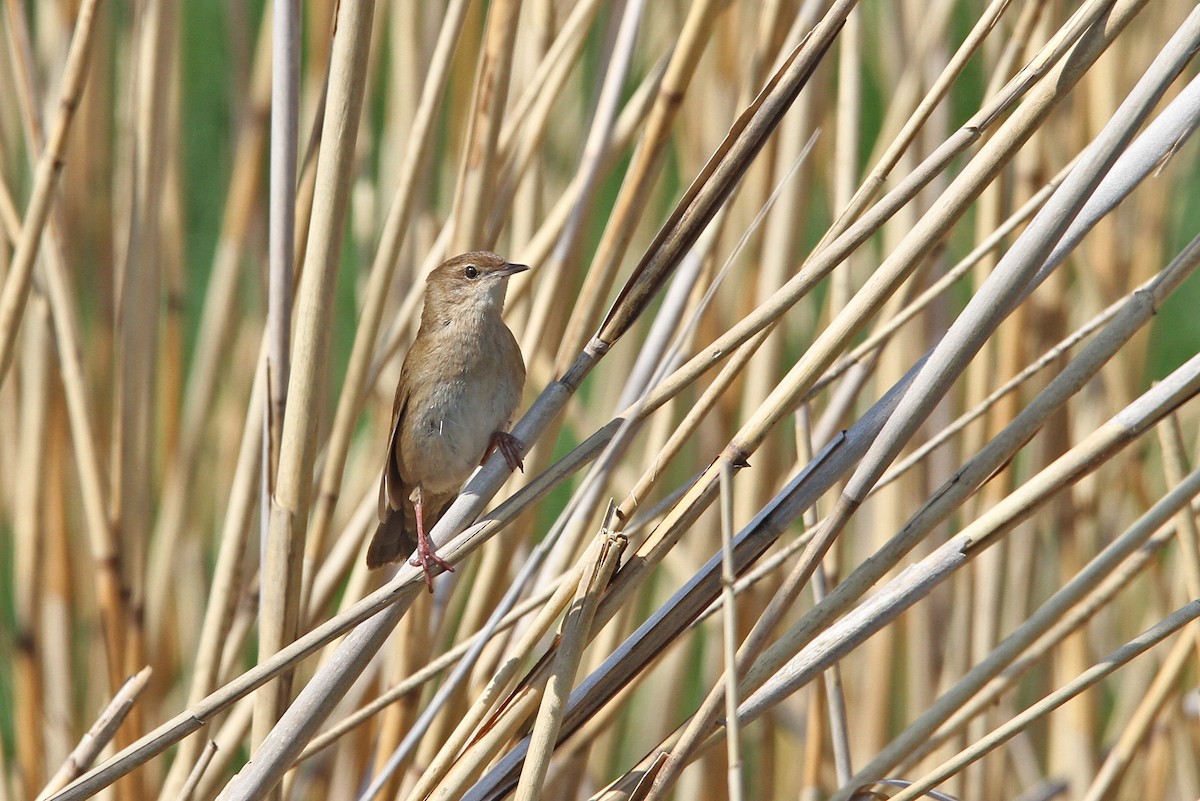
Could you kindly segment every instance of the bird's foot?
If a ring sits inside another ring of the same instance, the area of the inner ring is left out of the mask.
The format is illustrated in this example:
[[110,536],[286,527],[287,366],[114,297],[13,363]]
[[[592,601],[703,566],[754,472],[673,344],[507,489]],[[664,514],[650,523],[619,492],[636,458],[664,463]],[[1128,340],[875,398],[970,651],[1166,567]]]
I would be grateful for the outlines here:
[[487,460],[494,451],[499,450],[510,470],[514,471],[519,469],[523,473],[523,463],[522,454],[524,446],[520,439],[508,432],[498,430],[492,433],[487,449],[482,460],[481,464]]
[[435,575],[433,571],[434,567],[438,567],[447,572],[454,572],[454,567],[435,552],[428,537],[422,535],[418,540],[418,545],[415,555],[409,559],[410,565],[422,567],[424,573],[426,586],[430,593],[434,593],[433,580]]

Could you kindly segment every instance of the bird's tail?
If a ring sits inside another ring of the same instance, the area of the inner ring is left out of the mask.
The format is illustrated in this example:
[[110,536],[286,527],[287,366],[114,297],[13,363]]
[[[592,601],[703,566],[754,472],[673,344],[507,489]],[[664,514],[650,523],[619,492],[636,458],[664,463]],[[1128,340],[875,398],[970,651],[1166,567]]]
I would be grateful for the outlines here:
[[417,545],[417,532],[413,520],[407,520],[402,510],[389,510],[386,520],[380,522],[369,546],[366,558],[368,568],[373,570],[402,559],[413,552]]

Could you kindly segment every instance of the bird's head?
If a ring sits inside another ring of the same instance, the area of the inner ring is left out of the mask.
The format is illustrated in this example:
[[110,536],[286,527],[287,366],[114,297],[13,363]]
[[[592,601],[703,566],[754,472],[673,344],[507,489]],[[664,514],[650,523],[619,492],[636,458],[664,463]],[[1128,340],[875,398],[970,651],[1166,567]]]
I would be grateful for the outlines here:
[[490,251],[471,251],[448,259],[432,271],[427,278],[426,305],[432,304],[442,312],[481,313],[493,311],[498,314],[503,308],[508,276],[530,269],[525,265],[510,263],[500,256]]

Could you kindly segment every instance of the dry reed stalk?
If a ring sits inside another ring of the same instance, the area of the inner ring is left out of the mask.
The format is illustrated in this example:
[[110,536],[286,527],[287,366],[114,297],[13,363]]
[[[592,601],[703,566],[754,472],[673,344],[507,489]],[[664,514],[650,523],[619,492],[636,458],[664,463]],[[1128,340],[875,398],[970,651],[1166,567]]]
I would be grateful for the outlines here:
[[262,189],[259,179],[268,129],[270,89],[269,26],[263,24],[256,44],[244,124],[238,127],[233,149],[231,177],[212,262],[211,272],[200,315],[193,360],[187,376],[176,449],[165,468],[160,506],[152,538],[147,596],[148,630],[152,638],[161,638],[170,580],[169,562],[173,557],[178,537],[185,524],[190,490],[194,484],[205,433],[209,428],[218,381],[222,373],[232,331],[239,284],[239,272]]
[[1151,735],[1150,729],[1163,712],[1166,705],[1175,696],[1180,678],[1191,659],[1196,646],[1195,627],[1187,629],[1164,659],[1162,666],[1146,690],[1145,694],[1112,750],[1101,766],[1083,798],[1087,801],[1097,801],[1111,794],[1112,790],[1119,786],[1122,778],[1129,765],[1137,755],[1137,749],[1145,747],[1145,739]]
[[[96,564],[95,575],[101,624],[104,629],[109,685],[114,694],[120,687],[124,657],[124,629],[128,620],[117,546],[105,502],[105,474],[100,465],[85,382],[80,339],[58,229],[47,198],[43,199],[42,222],[26,218],[21,237],[29,235],[32,222],[40,229],[30,246],[36,251],[42,224],[48,225],[48,239],[44,262],[45,291],[49,300],[83,498],[91,556]],[[58,152],[47,150],[39,161],[39,182],[53,184],[59,171],[52,165],[60,163],[73,108],[87,73],[87,52],[94,22],[95,3],[88,3],[82,9],[70,61],[71,70],[64,73],[64,98],[69,101],[56,117],[51,142],[57,141]],[[32,57],[27,48],[15,48],[21,57],[17,62],[27,77],[18,86],[26,136],[32,153],[41,150],[42,127],[32,84]],[[19,278],[18,265],[13,266],[6,281],[5,295]],[[10,7],[9,21],[14,30],[26,20]],[[29,252],[30,268],[36,252]],[[49,193],[51,186],[43,185],[44,192]]]
[[[701,613],[718,594],[720,555],[712,559],[593,672],[576,688],[564,725],[567,737],[600,710],[624,686],[659,654],[667,643]],[[890,391],[852,428],[828,444],[737,537],[734,554],[739,574],[763,552],[797,513],[815,500],[862,454],[898,400],[906,384],[902,383]],[[518,745],[493,770],[487,780],[474,788],[477,797],[484,797],[512,779],[510,773],[523,756],[523,745]],[[615,584],[598,615],[605,620],[622,599]]]
[[[508,218],[513,198],[527,171],[534,163],[534,158],[547,136],[555,102],[559,98],[586,42],[588,27],[596,17],[600,5],[597,0],[590,0],[574,5],[555,39],[541,58],[536,70],[528,79],[526,87],[519,98],[505,113],[505,121],[497,145],[498,159],[506,166],[500,173],[483,241],[492,242]],[[606,106],[616,104],[620,93],[614,90],[609,104],[600,99],[597,104],[599,113],[593,121],[593,130],[599,129],[610,135],[612,111]],[[606,71],[606,84],[613,83],[620,89],[628,72],[628,62],[621,68]],[[641,10],[636,6],[622,10],[622,20],[636,27]],[[586,203],[592,193],[584,190],[579,198]],[[632,41],[624,54],[626,60],[632,56]],[[596,148],[584,144],[585,157]],[[621,82],[612,81],[613,76],[620,76]]]
[[[127,596],[122,674],[136,669],[147,662],[145,620],[147,547],[146,539],[151,527],[151,481],[157,439],[156,408],[162,300],[162,266],[164,259],[162,216],[168,159],[172,156],[167,140],[171,80],[177,60],[174,56],[177,5],[168,2],[146,7],[141,22],[140,36],[134,44],[134,84],[131,94],[135,110],[132,135],[131,196],[127,245],[119,275],[115,336],[116,344],[115,398],[109,514],[120,557],[122,589]],[[143,728],[139,709],[133,709],[128,725],[117,732],[117,747],[130,743]],[[129,798],[145,795],[145,785],[134,782],[118,786],[119,797]]]
[[1165,497],[1099,554],[966,675],[932,705],[868,765],[855,778],[860,779],[874,770],[887,771],[898,755],[918,745],[928,751],[922,736],[930,731],[929,724],[943,723],[940,733],[958,728],[967,714],[977,713],[995,696],[999,678],[1017,675],[1025,668],[1015,660],[1018,654],[1026,664],[1039,653],[1044,653],[1043,639],[1061,640],[1066,632],[1080,625],[1086,614],[1067,615],[1068,610],[1095,608],[1094,599],[1089,606],[1082,606],[1089,595],[1094,595],[1099,582],[1106,583],[1114,578],[1125,581],[1117,569],[1137,568],[1137,560],[1130,559],[1152,539],[1160,537],[1165,511],[1190,507],[1187,492],[1195,490],[1191,485],[1183,485],[1171,497]]
[[[428,737],[428,732],[446,708],[479,658],[489,639],[501,630],[515,604],[517,595],[536,568],[538,561],[535,555],[526,565],[508,593],[495,607],[466,652],[392,754],[383,772],[391,773],[422,741],[442,743],[424,763],[428,766],[409,794],[415,797],[430,791],[449,769],[451,760],[483,722],[483,717],[493,711],[493,706],[515,676],[523,659],[566,606],[582,568],[578,568],[565,576],[521,638],[524,647],[518,651],[519,657],[512,660],[495,674],[470,707],[461,714],[453,731],[435,740]],[[552,535],[539,548],[543,557],[553,539]],[[378,790],[379,777],[372,788]]]
[[[840,521],[850,516],[857,507],[864,489],[868,491],[931,409],[1008,310],[1009,298],[1019,293],[1021,284],[1033,278],[1069,225],[1140,124],[1182,65],[1177,62],[1180,50],[1164,50],[1156,72],[1148,72],[1133,94],[1053,195],[1009,251],[936,348],[893,418],[888,423],[843,492],[843,501],[835,513]],[[1190,46],[1182,34],[1169,45],[1186,52]],[[825,520],[833,533],[842,525]]]
[[[40,650],[47,665],[65,665],[70,663],[75,634],[73,622],[76,616],[71,600],[74,590],[66,523],[63,512],[68,495],[66,475],[68,470],[67,452],[69,439],[66,416],[61,398],[52,398],[47,429],[46,500],[45,554],[41,606]],[[43,672],[45,720],[58,723],[44,726],[46,750],[52,759],[63,758],[76,743],[76,734],[83,725],[74,703],[73,685],[68,671]],[[39,788],[32,788],[29,795],[34,795]]]
[[[1105,27],[1078,49],[1069,73],[1056,63],[1103,10],[1098,4],[1086,7],[1090,14],[1078,14],[1073,25],[1020,76],[998,100],[988,105],[898,186],[826,248],[811,256],[802,269],[767,301],[737,323],[658,385],[640,405],[641,413],[648,413],[676,394],[753,335],[772,324],[947,164],[950,157],[980,137],[988,124],[996,120],[1003,109],[1029,90],[1036,78],[1048,70],[1043,86],[1053,87],[1056,92],[1065,91],[1071,82],[1123,29],[1142,6],[1132,2],[1119,10],[1123,12],[1105,20]],[[890,279],[877,274],[876,284],[893,283],[915,263],[916,256],[926,252],[950,223],[947,219],[936,215],[924,219],[920,236],[914,231],[902,246],[915,245],[916,252],[894,252],[889,262],[900,269]],[[757,419],[743,429],[753,438],[760,439],[772,420],[794,401],[796,390],[805,386],[806,360],[802,359],[789,375],[792,388],[783,393],[777,388],[769,405],[759,406]],[[994,153],[971,162],[983,164],[984,175],[960,176],[960,183],[980,188],[996,170]],[[973,190],[955,190],[949,218],[962,214]],[[1046,111],[1046,107],[1037,105],[1017,127],[1028,133]],[[1003,137],[1001,148],[1011,155],[1021,135]],[[828,359],[810,348],[808,362]],[[1056,94],[1042,95],[1039,99],[1043,104],[1055,101]],[[835,344],[818,342],[823,350],[835,351]],[[711,499],[711,479],[705,485],[706,502]],[[849,330],[833,335],[840,341],[848,337]],[[748,442],[734,445],[733,450],[746,449]],[[847,318],[858,318],[860,310],[856,308]],[[685,197],[677,209],[682,209],[690,199]],[[878,295],[874,301],[864,301],[860,306],[879,302]]]
[[500,0],[488,7],[487,22],[472,101],[463,161],[456,188],[454,207],[451,216],[454,225],[450,251],[461,252],[487,244],[483,238],[486,220],[486,208],[492,196],[496,180],[496,153],[508,91],[513,49],[521,0]]
[[926,532],[945,513],[933,511],[940,504],[946,510],[966,496],[965,488],[978,486],[979,482],[1006,462],[1040,424],[1029,425],[1032,421],[1044,419],[1049,410],[1063,402],[1062,390],[1071,392],[1106,361],[1107,354],[1124,342],[1149,319],[1157,303],[1151,298],[1161,291],[1169,293],[1185,275],[1195,268],[1198,252],[1195,241],[1164,273],[1161,283],[1148,295],[1134,295],[1126,303],[1123,311],[1102,335],[1085,347],[1069,368],[1065,370],[1003,431],[994,438],[984,450],[960,469],[952,482],[933,496],[935,500],[914,515],[897,536],[843,582],[829,598],[780,640],[788,639],[803,630],[814,632],[828,620],[829,609],[842,608],[842,600],[857,587],[868,587],[897,561],[901,552],[906,552],[916,540],[907,538],[917,531]]
[[736,598],[734,588],[736,577],[732,548],[734,520],[733,509],[733,466],[725,463],[720,476],[721,487],[722,579],[723,665],[726,678],[725,690],[726,730],[728,773],[728,796],[735,801],[739,801],[744,798],[744,780],[742,776],[742,752],[740,724],[737,713],[738,698],[736,682],[737,620]]
[[564,333],[555,358],[555,371],[561,373],[586,343],[587,332],[595,326],[595,318],[615,278],[616,271],[632,238],[634,226],[647,199],[651,181],[661,166],[668,135],[701,53],[711,34],[712,25],[721,5],[714,0],[702,0],[692,5],[657,92],[643,135],[622,185],[621,194],[616,201],[572,314],[570,326]]
[[[1177,642],[1160,667],[1110,752],[1097,772],[1083,797],[1088,801],[1098,801],[1111,793],[1112,788],[1118,785],[1150,733],[1150,728],[1162,713],[1166,704],[1176,692],[1181,675],[1200,645],[1194,625]],[[1177,517],[1176,525],[1180,550],[1183,555],[1180,566],[1187,593],[1193,597],[1200,597],[1200,572],[1196,556],[1197,523],[1189,505],[1185,506]],[[1157,428],[1164,455],[1164,470],[1169,484],[1176,485],[1185,480],[1186,463],[1178,416],[1173,414]]]
[[566,699],[574,679],[601,595],[619,562],[623,541],[619,535],[615,536],[602,529],[593,553],[584,558],[578,587],[565,615],[559,631],[559,643],[532,730],[530,756],[526,761],[516,792],[516,798],[522,801],[533,801],[540,797],[561,723]]
[[61,767],[37,796],[37,801],[44,801],[89,768],[96,757],[109,743],[147,685],[152,671],[146,667],[125,682]]
[[[1193,597],[1200,597],[1200,527],[1194,517],[1189,514],[1190,509],[1184,509],[1177,518],[1177,536],[1181,558],[1178,567],[1182,587],[1187,594]],[[1159,429],[1159,437],[1164,459],[1164,476],[1169,485],[1181,483],[1189,467],[1183,440],[1183,434],[1178,415],[1171,415]]]
[[268,496],[273,489],[278,464],[290,373],[290,350],[293,295],[293,266],[295,261],[298,130],[299,124],[300,34],[300,4],[291,0],[277,0],[272,7],[272,35],[269,212],[267,340],[268,404],[264,429],[264,444],[263,485]]
[[[836,116],[833,201],[834,208],[848,208],[855,187],[859,186],[859,158],[862,97],[861,74],[862,54],[861,9],[855,8],[847,17],[838,46]],[[846,264],[840,271],[835,272],[831,279],[829,307],[831,314],[837,314],[845,307],[853,290],[850,270]]]
[[1143,653],[1200,616],[1200,601],[1193,601],[1167,617],[1140,636],[1108,655],[1104,660],[1078,676],[1071,682],[995,730],[921,780],[913,783],[892,798],[900,801],[913,801],[942,780],[1010,738],[1034,722],[1093,685],[1109,674]]
[[[366,721],[389,705],[412,693],[465,655],[479,638],[485,638],[489,631],[485,630],[461,641],[454,647],[429,662],[411,675],[389,688],[368,704],[351,714],[314,739],[296,761],[303,761],[329,745],[347,732]],[[560,581],[554,586],[525,600],[505,616],[493,630],[498,632],[511,627],[534,609],[539,609],[542,614],[552,610],[551,617],[557,616],[565,602],[558,604],[552,597],[563,597],[562,587],[570,585],[568,581]],[[543,633],[553,620],[548,620],[542,628],[536,622],[530,627]],[[429,775],[433,770],[432,766],[426,770],[425,775]],[[519,664],[513,663],[512,670],[516,670]]]
[[[80,6],[64,73],[59,106],[44,147],[32,141],[30,150],[38,153],[34,187],[25,215],[0,298],[0,381],[6,376],[15,352],[15,340],[31,285],[34,266],[65,159],[65,145],[79,100],[89,73],[89,58],[96,28],[95,21],[99,0],[85,0]],[[10,26],[26,16],[14,3],[8,5]]]
[[[1013,684],[1016,680],[1041,660],[1066,637],[1088,621],[1097,611],[1110,604],[1117,593],[1128,586],[1133,577],[1146,568],[1154,557],[1175,535],[1175,526],[1169,524],[1154,532],[1130,558],[1116,567],[1109,576],[1092,589],[1083,600],[1066,611],[1043,636],[989,682],[965,704],[946,719],[935,735],[922,744],[902,764],[911,764],[931,753],[959,731],[966,722],[994,704]],[[1198,505],[1193,501],[1191,508],[1195,512]]]
[[[1006,498],[925,559],[907,568],[893,581],[837,623],[812,639],[784,668],[778,660],[783,647],[791,639],[790,632],[779,639],[747,673],[745,685],[760,688],[743,704],[743,715],[751,719],[786,689],[794,690],[837,653],[862,641],[867,631],[902,612],[916,596],[927,594],[932,586],[973,558],[977,553],[1032,512],[1031,502],[1038,503],[1095,469],[1103,460],[1102,454],[1113,453],[1133,441],[1151,425],[1193,395],[1200,379],[1200,357],[1171,374],[1171,378],[1149,391],[1074,448]],[[1154,510],[1159,515],[1165,505],[1167,518],[1191,497],[1181,490]],[[893,758],[886,749],[873,763],[858,772],[856,782],[868,775],[877,776],[881,765]],[[769,674],[774,677],[762,683]]]
[[[859,217],[882,186],[885,180],[966,65],[992,31],[1010,4],[1010,0],[993,0],[926,94],[910,113],[909,108],[914,102],[919,80],[918,62],[901,78],[897,101],[889,106],[880,142],[888,142],[886,150],[878,156],[872,154],[870,161],[875,163],[870,174],[861,181],[850,200],[836,207],[844,209],[823,239],[829,240],[845,231],[851,222]],[[923,30],[932,33],[947,23],[951,7],[949,3],[940,5],[933,15],[933,22]],[[905,120],[901,128],[893,135],[888,134],[899,125],[899,119]],[[931,47],[936,37],[929,34],[927,47]],[[841,311],[841,307],[834,307],[833,312]]]
[[206,743],[204,748],[176,798],[179,801],[191,801],[195,794],[201,779],[218,750],[216,743],[210,740]]
[[47,530],[45,509],[46,483],[45,444],[48,440],[48,406],[51,365],[49,311],[45,298],[35,295],[31,298],[20,363],[20,404],[21,426],[20,461],[25,467],[15,514],[15,546],[14,563],[16,575],[24,577],[14,598],[16,633],[16,654],[14,698],[14,723],[23,734],[16,742],[16,756],[23,778],[23,795],[32,797],[43,784],[46,760],[44,731],[40,723],[46,714],[40,659],[46,656],[41,628],[43,611]]
[[[262,452],[261,437],[262,410],[266,399],[266,370],[259,369],[256,376],[245,419],[247,423],[239,451],[231,493],[219,542],[216,563],[205,609],[187,699],[188,706],[194,706],[217,686],[220,673],[223,643],[227,643],[236,605],[244,589],[245,559],[252,515],[257,497]],[[160,794],[160,801],[168,801],[181,793],[190,768],[199,758],[201,742],[198,737],[183,741]]]
[[[543,341],[551,316],[551,307],[559,296],[561,284],[568,267],[578,261],[584,222],[595,202],[596,190],[616,144],[617,104],[631,65],[634,41],[638,33],[644,2],[636,2],[625,5],[614,49],[597,104],[597,112],[592,121],[580,160],[580,186],[563,227],[545,261],[537,259],[540,277],[538,291],[522,341],[524,352],[536,352],[538,343]],[[658,105],[651,105],[651,114]]]
[[[373,0],[351,0],[340,4],[330,66],[330,81],[316,177],[312,218],[309,224],[304,268],[299,278],[292,370],[287,393],[289,412],[283,423],[278,472],[273,489],[262,573],[259,647],[260,663],[294,638],[296,633],[312,468],[315,457],[316,410],[319,404],[320,378],[326,367],[332,312],[332,293],[348,199],[352,162],[363,97],[363,79],[374,7]],[[257,695],[255,740],[260,743],[277,718],[289,695],[287,681]]]
[[[790,630],[780,637],[763,658],[747,675],[746,683],[751,687],[757,686],[756,673],[764,676],[776,659],[771,654],[784,652],[787,643],[805,642],[831,620],[835,610],[845,610],[844,602],[859,588],[869,587],[883,575],[914,542],[909,539],[905,545],[900,545],[901,537],[896,537],[841,584],[828,598]],[[1098,338],[1075,360],[1086,376],[1105,362],[1109,353],[1127,340],[1138,327],[1148,320],[1157,304],[1149,295],[1135,295],[1128,300],[1119,327],[1114,325],[1109,336]],[[1155,290],[1168,293],[1196,266],[1197,246],[1195,241],[1165,272]],[[653,618],[642,628],[648,633],[655,628],[650,623],[664,629],[666,621],[680,621],[683,610],[695,608],[695,601],[682,591],[663,608],[668,614],[658,621]],[[994,454],[983,461],[979,476],[989,475],[1006,460],[1011,452],[1002,444],[1007,438],[999,435],[990,446]],[[1077,375],[1068,370],[1060,375],[1043,394],[1042,398],[1056,405],[1062,400],[1052,400],[1061,389],[1082,386]],[[721,700],[719,683],[696,718],[697,722],[707,720],[709,726],[715,719]],[[1014,431],[1029,431],[1022,419],[1035,419],[1047,412],[1040,410],[1040,402],[1034,401],[1014,423]],[[806,550],[807,564],[804,556],[790,582],[802,584],[807,572],[814,568],[810,545]],[[704,571],[685,588],[692,594],[705,585],[698,580],[702,576],[711,579],[717,569],[711,560]],[[922,518],[919,512],[901,532],[927,531],[933,520],[926,520],[919,529],[913,529],[913,523]],[[969,473],[960,469],[954,484],[961,488],[978,486],[974,480],[962,481]],[[582,694],[573,707],[577,711],[584,709],[586,703],[595,703]],[[942,490],[933,496],[940,501],[949,501],[953,494]],[[762,617],[763,628],[770,630],[771,615]],[[1025,443],[1027,436],[1021,433],[1013,443]],[[700,598],[715,598],[715,590],[710,590]],[[744,533],[738,538],[748,544],[750,538]],[[632,637],[621,649],[629,649],[634,641]],[[912,734],[913,741],[921,741],[920,732]],[[788,596],[781,591],[781,603],[786,603]],[[628,670],[631,661],[626,657],[624,669]],[[593,694],[596,686],[605,686],[598,683],[587,690]],[[748,653],[753,654],[757,646],[752,644]],[[688,606],[683,605],[684,598],[690,602]],[[695,747],[699,746],[700,740],[694,740]],[[670,628],[664,634],[669,637]],[[696,734],[703,730],[697,727]],[[791,592],[799,591],[795,586]]]
[[[1017,148],[1033,131],[1039,120],[1081,74],[1081,65],[1098,57],[1111,30],[1093,32],[1083,39],[1073,60],[1056,64],[1015,116],[1004,123],[979,154],[964,169],[938,201],[872,275],[841,314],[830,322],[767,400],[742,427],[726,450],[732,455],[752,453],[770,428],[809,389],[817,374],[828,367],[834,356],[897,289],[996,173],[1000,165],[1014,154]],[[1128,16],[1104,20],[1116,30],[1136,11],[1136,3],[1127,9]],[[978,115],[959,131],[972,130],[982,115]],[[706,493],[712,482],[707,480],[703,484]]]
[[[1152,293],[1155,297],[1162,298],[1169,294],[1182,278],[1191,271],[1195,253],[1194,246],[1190,246],[1164,273],[1155,283]],[[1147,320],[1157,302],[1145,297],[1139,299],[1136,295],[1131,297],[1126,307],[1133,316],[1130,321],[1140,316],[1143,320]],[[1108,340],[1108,344],[1099,346],[1102,348],[1117,347],[1116,343],[1125,341],[1141,324],[1134,322],[1132,328],[1125,327],[1125,323],[1120,324],[1124,333],[1116,333],[1116,339]],[[1065,248],[1061,248],[1047,263],[1046,267],[1051,268],[1065,252]],[[1098,368],[1105,360],[1102,356],[1098,361],[1092,354],[1093,371]],[[1039,405],[1035,402],[1024,411],[1022,416],[1034,410]],[[1150,157],[1143,160],[1147,167],[1155,160],[1150,154],[1144,154]],[[1076,231],[1066,238],[1077,239],[1080,233]],[[987,470],[989,475],[997,468],[993,466]],[[1098,204],[1103,207],[1110,201],[1105,197],[1105,203]],[[992,443],[999,443],[1002,438],[998,437]],[[1140,305],[1142,312],[1135,311]],[[1121,196],[1122,192],[1118,191],[1116,197]],[[1168,141],[1174,141],[1169,135]],[[997,466],[1003,462],[995,462]]]

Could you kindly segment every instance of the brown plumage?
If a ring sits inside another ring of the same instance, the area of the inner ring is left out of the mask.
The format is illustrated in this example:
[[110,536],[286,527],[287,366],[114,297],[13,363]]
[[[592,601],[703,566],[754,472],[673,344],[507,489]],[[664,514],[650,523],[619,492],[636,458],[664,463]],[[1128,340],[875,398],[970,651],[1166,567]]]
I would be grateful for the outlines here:
[[512,264],[490,251],[472,251],[447,260],[429,274],[420,328],[403,364],[393,406],[391,433],[379,493],[379,525],[366,554],[368,567],[375,569],[417,551],[411,562],[424,568],[428,587],[432,591],[433,566],[454,569],[434,552],[426,536],[456,496],[466,478],[494,449],[500,449],[511,469],[521,467],[521,443],[507,432],[520,399],[526,372],[517,341],[501,319],[508,276],[529,268]]

